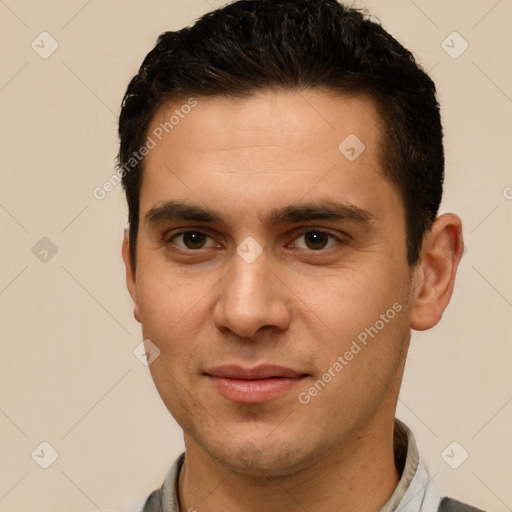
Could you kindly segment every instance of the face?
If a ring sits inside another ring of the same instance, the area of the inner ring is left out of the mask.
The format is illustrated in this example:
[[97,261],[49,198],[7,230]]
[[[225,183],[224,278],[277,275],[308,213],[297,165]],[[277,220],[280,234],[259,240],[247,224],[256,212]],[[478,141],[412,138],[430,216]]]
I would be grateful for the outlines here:
[[[166,133],[146,157],[140,197],[140,221],[137,245],[137,269],[133,275],[128,262],[128,284],[144,336],[161,351],[149,368],[164,403],[185,432],[186,449],[200,449],[228,467],[249,474],[287,475],[328,457],[346,455],[359,437],[392,422],[409,336],[411,276],[406,257],[405,215],[399,192],[383,175],[380,151],[381,133],[376,110],[369,98],[341,96],[325,92],[268,91],[245,99],[197,98],[197,105]],[[150,135],[182,107],[187,101],[166,105],[157,112],[148,131]]]

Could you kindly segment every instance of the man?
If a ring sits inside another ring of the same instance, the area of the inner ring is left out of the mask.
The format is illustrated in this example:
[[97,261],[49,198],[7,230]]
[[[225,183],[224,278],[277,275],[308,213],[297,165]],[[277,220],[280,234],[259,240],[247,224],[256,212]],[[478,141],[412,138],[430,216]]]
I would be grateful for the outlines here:
[[478,509],[438,495],[420,458],[411,432],[394,415],[412,329],[425,330],[437,325],[450,299],[463,246],[460,219],[452,214],[437,215],[442,193],[444,163],[441,122],[434,84],[402,46],[373,21],[333,0],[242,0],[201,17],[193,26],[161,35],[128,87],[121,110],[119,168],[127,196],[130,223],[122,245],[128,288],[135,304],[135,318],[141,323],[152,376],[163,401],[183,430],[186,452],[174,463],[162,487],[151,494],[143,507],[144,512],[211,511],[474,511]]

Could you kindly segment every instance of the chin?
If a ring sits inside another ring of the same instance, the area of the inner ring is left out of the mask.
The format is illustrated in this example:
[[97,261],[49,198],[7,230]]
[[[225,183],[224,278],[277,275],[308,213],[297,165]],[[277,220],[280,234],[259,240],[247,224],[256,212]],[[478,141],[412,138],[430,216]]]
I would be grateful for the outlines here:
[[301,471],[314,463],[316,459],[322,458],[312,453],[306,453],[304,443],[293,444],[277,438],[272,444],[267,438],[253,441],[241,441],[237,443],[231,442],[223,446],[212,446],[211,442],[201,445],[207,454],[216,462],[221,464],[229,470],[252,477],[281,477],[288,476]]

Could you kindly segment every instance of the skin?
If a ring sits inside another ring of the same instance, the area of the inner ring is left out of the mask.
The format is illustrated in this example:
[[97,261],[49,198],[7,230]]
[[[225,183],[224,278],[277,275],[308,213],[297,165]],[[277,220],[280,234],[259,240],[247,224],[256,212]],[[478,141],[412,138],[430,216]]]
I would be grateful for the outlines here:
[[[198,98],[198,105],[146,156],[141,191],[136,271],[131,264],[127,232],[123,244],[127,283],[145,339],[150,339],[161,352],[149,368],[162,400],[183,429],[187,457],[179,480],[180,510],[216,511],[338,511],[341,503],[345,512],[377,510],[389,499],[399,479],[393,460],[393,420],[412,329],[427,330],[439,321],[450,299],[463,246],[460,219],[452,214],[441,215],[425,238],[419,263],[411,269],[406,260],[405,214],[399,191],[383,176],[380,153],[381,131],[375,106],[368,97],[309,91],[265,91],[244,99]],[[263,404],[239,404],[222,396],[204,372],[220,364],[234,364],[251,368],[260,364],[278,364],[308,375],[286,394]],[[403,308],[308,404],[299,403],[297,393],[308,390],[350,347],[353,340],[397,303]],[[321,207],[342,203],[363,212],[366,218],[292,220],[276,224],[269,221],[273,210],[306,204]],[[220,219],[213,222],[147,216],[171,200],[212,211]],[[364,153],[350,162],[337,147],[351,133],[365,143]],[[235,250],[250,235],[263,249],[257,260],[247,263]],[[148,134],[186,101],[166,104],[155,114]],[[209,235],[190,248],[190,235],[177,234],[184,229]]]

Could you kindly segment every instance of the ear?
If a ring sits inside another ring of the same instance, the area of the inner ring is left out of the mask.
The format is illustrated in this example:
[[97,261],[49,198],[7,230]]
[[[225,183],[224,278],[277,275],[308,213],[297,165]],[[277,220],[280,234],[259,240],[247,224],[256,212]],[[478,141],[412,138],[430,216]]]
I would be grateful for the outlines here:
[[417,330],[425,330],[433,327],[439,322],[450,300],[453,291],[456,273],[463,251],[462,224],[460,218],[453,214],[443,214],[436,219],[431,228],[424,238],[419,261],[414,272],[412,295],[412,305],[410,321],[411,328]]
[[128,228],[125,228],[122,246],[122,255],[126,270],[126,279],[127,287],[134,304],[134,317],[140,324],[141,320],[138,302],[138,298],[136,282],[136,276],[131,257],[130,248],[129,232]]

